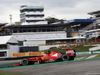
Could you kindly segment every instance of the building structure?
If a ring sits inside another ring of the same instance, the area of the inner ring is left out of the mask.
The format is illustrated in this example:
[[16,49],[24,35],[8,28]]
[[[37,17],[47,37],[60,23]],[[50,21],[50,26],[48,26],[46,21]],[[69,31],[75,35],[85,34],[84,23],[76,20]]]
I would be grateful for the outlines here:
[[0,36],[0,58],[10,57],[10,53],[19,53],[19,48],[17,40],[13,37],[11,36]]
[[74,20],[70,20],[64,21],[64,23],[67,27],[66,32],[67,32],[67,36],[70,37],[78,36],[82,37],[86,37],[83,35],[83,31],[84,32],[86,28],[89,28],[87,27],[95,22],[95,20],[87,19],[72,19]]
[[92,16],[92,19],[95,19],[96,21],[94,25],[94,29],[96,29],[100,28],[100,10],[96,11],[90,12],[88,14]]
[[15,22],[15,25],[21,25],[21,22]]
[[8,35],[14,33],[29,33],[32,32],[30,33],[37,32],[51,32],[55,31],[53,32],[60,31],[64,31],[64,29],[66,26],[62,24],[56,24],[52,25],[54,24],[47,25],[44,24],[40,25],[15,25],[17,26],[13,25],[5,27],[5,31],[4,32],[6,33],[3,33]]
[[91,20],[95,20],[95,21],[86,27],[82,30],[81,30],[79,34],[81,35],[79,36],[83,35],[87,38],[89,38],[96,37],[96,38],[100,36],[100,10],[96,11],[90,12],[88,14],[92,16],[91,19]]
[[85,34],[87,38],[98,37],[100,36],[100,29],[91,29],[93,30],[89,30],[85,31]]
[[[54,39],[53,42],[56,38],[57,39],[59,40],[55,40],[57,41],[62,41],[60,40],[59,39],[63,39],[65,42],[67,40],[64,40],[65,39],[69,37],[69,38],[74,37],[80,36],[78,35],[78,31],[86,26],[87,26],[93,22],[95,20],[79,19],[73,19],[75,20],[64,21],[64,23],[60,24],[52,24],[44,25],[46,24],[40,25],[15,25],[17,26],[13,25],[5,27],[5,30],[3,34],[10,35],[11,35],[18,40],[19,44],[24,46],[25,45],[26,47],[26,41],[29,45],[29,41],[27,40],[35,41],[33,40],[40,40],[50,39]],[[36,46],[38,42],[39,45],[40,44],[44,44],[44,42],[40,42],[40,43],[37,41],[34,45],[34,42],[33,43],[31,42],[30,41],[30,46],[35,46],[35,45],[36,44]],[[77,38],[83,37],[85,36],[81,36]],[[53,40],[49,41],[52,42],[52,41]]]
[[[79,33],[80,30],[84,30],[84,28],[89,28],[86,26],[88,26],[94,23],[96,21],[93,19],[75,19],[71,20],[63,21],[63,23],[57,23],[47,24],[47,21],[45,21],[44,16],[44,7],[42,6],[31,6],[23,5],[22,7],[21,5],[20,12],[21,12],[20,16],[21,26],[20,23],[17,23],[17,25],[12,25],[4,27],[3,32],[1,32],[1,36],[0,38],[2,39],[6,39],[6,42],[3,44],[1,43],[0,45],[6,47],[6,50],[1,50],[0,52],[1,52],[0,56],[5,57],[9,57],[10,53],[25,52],[26,52],[43,51],[41,50],[49,49],[51,47],[56,47],[63,46],[63,43],[61,46],[61,42],[65,43],[70,42],[84,43],[86,41],[86,37],[88,32],[85,33],[85,37],[84,34]],[[3,35],[11,35],[19,42],[12,42],[13,40],[11,42],[12,37],[8,37]],[[57,45],[53,45],[54,43],[58,43]],[[7,38],[9,39],[7,41],[6,37]],[[15,48],[16,50],[13,49]],[[18,46],[19,44],[19,48]]]
[[42,6],[31,6],[23,5],[22,7],[21,5],[20,11],[21,15],[20,13],[20,20],[22,24],[20,25],[36,25],[43,24],[47,24],[47,21],[45,21],[44,16],[44,7]]

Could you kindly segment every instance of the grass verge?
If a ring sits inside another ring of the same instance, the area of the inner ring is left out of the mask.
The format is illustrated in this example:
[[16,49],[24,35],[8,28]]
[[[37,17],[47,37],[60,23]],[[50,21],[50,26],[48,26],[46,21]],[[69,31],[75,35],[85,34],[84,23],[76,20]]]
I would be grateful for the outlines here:
[[99,54],[94,58],[100,57],[100,54]]
[[26,75],[24,74],[12,72],[2,72],[4,71],[0,72],[0,75]]
[[79,46],[74,48],[76,51],[76,52],[80,52],[89,51],[89,48],[95,47],[93,46]]
[[[76,52],[82,52],[89,51],[89,48],[95,47],[93,46],[80,46],[72,48],[76,50]],[[57,51],[61,53],[65,53],[65,49],[53,47],[51,48],[47,50],[44,50],[44,53],[47,53],[48,50],[50,51]],[[67,49],[67,48],[66,47],[66,49]]]

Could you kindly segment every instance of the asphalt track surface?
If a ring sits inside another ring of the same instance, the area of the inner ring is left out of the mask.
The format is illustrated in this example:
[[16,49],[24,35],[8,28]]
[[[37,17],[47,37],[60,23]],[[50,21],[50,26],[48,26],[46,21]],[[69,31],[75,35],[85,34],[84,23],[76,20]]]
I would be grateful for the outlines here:
[[9,72],[13,72],[22,73],[26,75],[100,75],[100,59],[90,59],[92,60],[87,60],[77,61],[67,62],[55,63],[47,64],[37,65],[33,66],[35,65],[27,66],[20,67],[14,68],[12,68],[1,70],[0,71],[4,71],[4,72],[8,71]]
[[[9,67],[13,66],[13,65],[21,62],[23,60],[21,59],[17,60],[0,60],[0,69],[3,68]],[[91,54],[84,54],[86,55],[82,54],[84,55],[77,55],[76,58],[79,57],[85,56],[89,56]]]
[[[21,62],[22,59],[18,59],[20,60],[0,60],[0,64],[5,64],[16,63]],[[82,57],[86,56],[93,55],[93,54],[79,54],[81,55],[77,55],[76,58],[78,57]],[[94,54],[94,55],[95,55],[96,54]]]

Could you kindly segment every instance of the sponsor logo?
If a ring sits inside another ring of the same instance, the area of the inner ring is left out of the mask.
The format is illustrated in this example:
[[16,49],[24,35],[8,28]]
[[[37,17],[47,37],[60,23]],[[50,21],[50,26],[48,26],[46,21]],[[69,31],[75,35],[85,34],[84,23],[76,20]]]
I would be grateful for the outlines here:
[[45,60],[43,59],[45,58],[41,57],[42,60]]
[[58,56],[57,52],[56,54],[52,55],[54,56]]
[[10,57],[17,57],[30,56],[40,56],[44,54],[44,52],[29,52],[27,53],[12,53],[11,52]]
[[46,60],[48,60],[48,57],[46,57]]

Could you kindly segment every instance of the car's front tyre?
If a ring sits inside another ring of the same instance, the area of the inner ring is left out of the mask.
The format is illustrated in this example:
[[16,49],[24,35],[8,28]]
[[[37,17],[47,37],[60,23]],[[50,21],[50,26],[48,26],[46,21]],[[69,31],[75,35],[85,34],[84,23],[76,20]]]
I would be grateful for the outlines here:
[[29,63],[28,59],[23,59],[21,62],[22,66],[28,65]]

